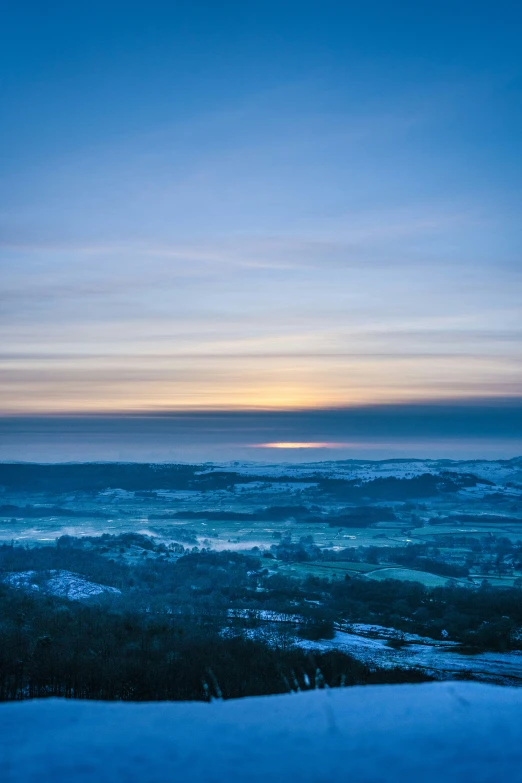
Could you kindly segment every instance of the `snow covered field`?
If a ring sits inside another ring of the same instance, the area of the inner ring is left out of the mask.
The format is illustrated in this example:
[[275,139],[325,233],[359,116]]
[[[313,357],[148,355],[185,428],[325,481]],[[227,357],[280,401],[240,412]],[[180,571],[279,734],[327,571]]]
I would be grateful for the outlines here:
[[508,481],[519,480],[522,470],[522,463],[520,459],[494,461],[477,459],[478,460],[398,459],[390,459],[378,461],[350,460],[293,463],[253,462],[235,462],[213,463],[212,469],[232,470],[242,475],[258,475],[261,471],[264,476],[276,477],[282,475],[295,476],[325,476],[339,478],[368,480],[387,477],[410,478],[427,473],[436,475],[442,470],[472,473],[477,476],[502,485]]
[[465,673],[472,674],[475,678],[497,682],[509,682],[513,684],[522,684],[522,651],[504,652],[488,652],[466,655],[453,651],[451,643],[428,640],[424,643],[409,643],[397,649],[389,646],[385,638],[374,638],[357,634],[337,631],[333,639],[329,640],[311,641],[295,637],[294,643],[303,649],[315,649],[324,652],[331,650],[340,650],[368,664],[383,667],[419,668],[438,676],[448,676]]
[[[242,634],[248,638],[261,640],[270,645],[294,645],[302,649],[323,652],[337,650],[347,654],[368,665],[383,668],[420,669],[437,678],[443,679],[465,675],[481,681],[522,686],[522,651],[502,652],[484,652],[473,654],[464,654],[457,651],[458,645],[450,641],[437,641],[412,634],[400,634],[393,629],[355,623],[350,632],[336,631],[333,639],[308,640],[284,631],[284,625],[292,622],[291,616],[267,612],[265,618],[266,624],[256,628],[243,629]],[[402,643],[400,647],[390,645],[389,640],[400,640],[402,635]],[[224,629],[224,635],[234,636],[234,629]],[[229,617],[247,617],[231,610]],[[380,629],[369,634],[364,629]],[[358,625],[362,633],[353,632]]]
[[186,783],[276,783],[294,781],[301,783],[441,783],[490,783],[522,781],[522,690],[460,682],[413,685],[359,687],[211,703],[173,702],[133,704],[45,700],[0,705],[0,776],[5,783],[163,783],[176,780]]

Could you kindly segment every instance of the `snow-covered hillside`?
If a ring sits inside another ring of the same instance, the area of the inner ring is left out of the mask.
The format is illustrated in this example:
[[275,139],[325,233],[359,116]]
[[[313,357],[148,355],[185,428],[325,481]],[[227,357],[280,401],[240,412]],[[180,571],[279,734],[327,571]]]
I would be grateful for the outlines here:
[[20,572],[15,572],[3,578],[4,582],[12,587],[34,591],[39,591],[71,600],[80,600],[104,594],[122,594],[119,589],[90,581],[79,575],[65,570],[53,570],[43,573],[32,570]]
[[335,783],[349,781],[360,783],[441,783],[489,783],[522,781],[522,690],[471,683],[454,683],[361,687],[211,703],[162,703],[134,704],[46,700],[0,704],[0,773],[4,783],[116,783],[158,783],[171,780],[187,783],[263,782]]

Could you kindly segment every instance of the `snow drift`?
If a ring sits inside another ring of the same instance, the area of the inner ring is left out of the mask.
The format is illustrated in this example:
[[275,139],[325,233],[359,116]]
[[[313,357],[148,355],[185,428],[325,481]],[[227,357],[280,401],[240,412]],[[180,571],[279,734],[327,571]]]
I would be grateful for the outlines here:
[[421,781],[425,783],[491,783],[498,781],[522,782],[522,690],[474,683],[448,682],[418,685],[370,686],[210,703],[112,703],[67,701],[55,699],[0,704],[0,775],[5,783],[114,783],[156,783],[179,780],[188,783],[260,782],[336,783],[342,781],[364,783]]

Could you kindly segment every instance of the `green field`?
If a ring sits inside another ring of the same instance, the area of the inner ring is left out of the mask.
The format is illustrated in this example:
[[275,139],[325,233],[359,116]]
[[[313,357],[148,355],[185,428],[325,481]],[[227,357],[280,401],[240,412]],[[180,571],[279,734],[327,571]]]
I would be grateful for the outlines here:
[[[378,568],[369,573],[367,577],[378,580],[393,579],[405,581],[414,581],[419,582],[428,587],[444,587],[448,582],[448,577],[441,576],[422,571],[398,567],[387,567],[383,568]],[[453,580],[463,585],[469,583],[464,580]]]
[[[446,586],[449,577],[441,576],[418,570],[410,569],[397,566],[384,567],[369,563],[333,562],[309,562],[279,565],[278,572],[291,576],[302,578],[309,576],[332,579],[343,579],[345,575],[362,576],[381,581],[387,579],[394,579],[404,581],[417,581],[428,587]],[[470,586],[468,580],[456,579],[457,584]],[[508,585],[508,579],[503,579],[502,583]],[[493,577],[490,581],[493,585],[494,581]]]

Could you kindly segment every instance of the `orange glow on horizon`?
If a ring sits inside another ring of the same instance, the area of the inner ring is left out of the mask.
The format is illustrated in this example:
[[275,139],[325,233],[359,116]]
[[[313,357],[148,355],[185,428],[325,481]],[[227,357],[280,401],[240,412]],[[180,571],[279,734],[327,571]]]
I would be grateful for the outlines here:
[[[518,366],[513,368],[505,358],[447,357],[443,360],[436,357],[355,357],[303,356],[290,362],[282,357],[220,358],[152,357],[124,356],[116,355],[108,357],[78,357],[66,359],[8,358],[1,359],[0,410],[1,415],[119,414],[206,411],[284,410],[289,411],[474,398],[519,396]],[[497,378],[494,384],[487,382],[490,377]]]
[[325,448],[342,448],[351,444],[332,442],[271,442],[269,443],[254,444],[253,448],[294,449],[302,449]]

